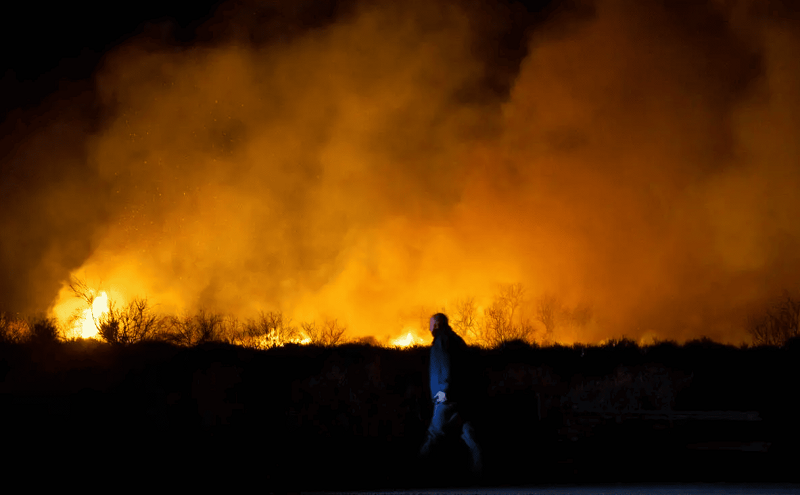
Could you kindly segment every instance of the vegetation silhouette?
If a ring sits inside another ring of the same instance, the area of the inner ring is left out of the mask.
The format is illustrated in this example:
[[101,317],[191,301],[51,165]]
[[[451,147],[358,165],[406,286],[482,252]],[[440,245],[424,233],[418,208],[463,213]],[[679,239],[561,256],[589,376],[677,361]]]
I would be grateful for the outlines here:
[[167,322],[168,329],[165,333],[165,340],[183,346],[189,347],[209,342],[220,342],[224,341],[226,332],[226,324],[224,316],[216,313],[212,313],[201,309],[194,315],[187,314],[180,317],[170,317]]
[[[88,445],[121,462],[134,462],[133,447],[150,452],[151,464],[170,463],[183,476],[201,478],[210,462],[226,473],[250,473],[274,489],[372,489],[403,487],[451,486],[465,482],[463,470],[453,469],[428,477],[415,462],[434,408],[427,398],[427,347],[389,348],[357,342],[334,345],[289,343],[262,349],[208,339],[195,345],[152,339],[121,345],[100,340],[36,338],[29,321],[4,316],[0,321],[0,388],[4,419],[21,431],[46,431],[45,445],[58,459],[77,469],[78,460],[69,456],[66,445]],[[601,481],[795,481],[794,446],[800,438],[793,412],[793,387],[799,364],[797,338],[782,346],[736,347],[701,338],[683,345],[665,341],[643,346],[621,337],[598,345],[583,344],[545,346],[525,340],[508,341],[495,348],[470,346],[477,372],[474,425],[484,456],[484,484]],[[42,335],[53,335],[53,320],[39,324]],[[219,319],[205,312],[209,327],[219,328]],[[11,438],[8,449],[24,448]],[[252,445],[265,446],[254,458]]]
[[119,308],[113,300],[109,300],[108,311],[95,320],[100,338],[111,344],[126,345],[149,340],[163,339],[163,335],[166,329],[166,323],[164,318],[154,313],[147,300],[142,298],[135,298],[128,303]]
[[303,323],[301,326],[302,330],[309,340],[309,344],[319,345],[327,347],[334,346],[344,341],[344,338],[347,328],[343,326],[335,319],[329,319],[324,321],[321,326],[317,326],[316,322]]
[[[209,463],[225,473],[248,473],[273,489],[371,489],[465,484],[464,471],[454,468],[430,477],[420,470],[416,457],[434,410],[426,395],[428,347],[388,348],[374,338],[348,339],[345,326],[334,320],[295,324],[276,310],[245,321],[207,311],[173,317],[158,314],[146,300],[135,300],[92,319],[99,327],[98,340],[68,338],[68,329],[51,318],[0,314],[0,404],[4,420],[20,431],[40,431],[52,456],[77,470],[79,461],[70,454],[67,445],[86,445],[118,463],[135,462],[134,447],[150,451],[151,465],[173,465],[175,473],[202,478]],[[701,338],[682,343],[657,339],[645,346],[623,336],[600,343],[567,345],[547,341],[545,327],[535,319],[536,298],[497,297],[495,308],[482,313],[469,297],[457,302],[452,327],[466,337],[476,377],[473,424],[484,456],[484,484],[602,481],[797,481],[794,450],[800,434],[794,415],[794,383],[800,367],[800,337],[791,337],[769,344],[732,346]],[[490,348],[488,330],[518,326],[529,316],[536,330],[513,340],[509,331]],[[8,449],[28,452],[25,439],[9,436]],[[571,322],[563,304],[555,331]],[[254,456],[252,445],[265,446]]]
[[754,345],[767,345],[780,346],[785,344],[791,339],[800,335],[800,299],[794,297],[788,291],[784,291],[781,297],[772,302],[768,308],[761,314],[753,315],[748,319],[746,328],[753,340]]

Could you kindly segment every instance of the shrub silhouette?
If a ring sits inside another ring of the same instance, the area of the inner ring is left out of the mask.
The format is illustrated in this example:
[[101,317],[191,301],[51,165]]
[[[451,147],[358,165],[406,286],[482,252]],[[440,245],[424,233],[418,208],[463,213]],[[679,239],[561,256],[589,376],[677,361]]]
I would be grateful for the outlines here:
[[372,347],[379,347],[380,343],[376,337],[369,335],[371,336],[366,336],[358,338],[359,339],[354,340],[354,343],[357,344]]
[[192,316],[187,315],[182,317],[173,316],[168,318],[166,324],[168,329],[165,333],[165,340],[180,345],[189,347],[208,342],[216,342],[224,340],[226,331],[224,318],[221,314],[215,313],[209,313],[204,310],[200,310],[196,315]]
[[602,343],[600,347],[613,348],[634,348],[638,350],[639,346],[637,342],[625,336],[620,337],[622,338],[611,338]]
[[296,339],[299,333],[296,327],[291,325],[291,321],[287,318],[279,311],[271,311],[267,312],[261,312],[257,318],[249,319],[244,323],[243,328],[237,331],[233,339],[234,343],[245,346],[260,349],[274,348],[283,345]]
[[13,344],[20,344],[25,342],[28,340],[30,333],[29,323],[25,320],[14,317],[5,313],[0,313],[0,343]]
[[28,323],[30,331],[28,338],[28,341],[32,344],[38,346],[45,346],[54,344],[60,341],[58,326],[57,322],[55,318],[37,317]]
[[134,298],[131,302],[119,309],[113,300],[109,300],[109,311],[95,320],[99,337],[106,342],[111,344],[128,345],[147,340],[151,340],[163,337],[165,328],[164,320],[153,312],[146,299],[142,298]]
[[30,344],[36,346],[46,346],[51,345],[60,341],[60,336],[57,319],[51,318],[41,316],[37,316],[26,319],[16,318],[10,316],[6,314],[0,314],[0,343],[15,344]]

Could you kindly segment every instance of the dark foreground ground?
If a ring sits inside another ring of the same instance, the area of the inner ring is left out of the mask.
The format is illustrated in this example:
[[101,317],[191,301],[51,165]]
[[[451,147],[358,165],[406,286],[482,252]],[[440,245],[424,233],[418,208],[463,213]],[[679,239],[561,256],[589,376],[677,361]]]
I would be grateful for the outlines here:
[[[355,344],[331,349],[293,346],[262,352],[215,344],[186,349],[156,342],[124,348],[85,343],[67,343],[45,348],[17,345],[0,347],[0,405],[7,475],[22,470],[41,473],[42,479],[76,482],[86,476],[103,482],[181,487],[258,486],[263,492],[377,490],[499,490],[491,493],[546,493],[584,493],[578,487],[670,487],[677,483],[710,490],[708,483],[763,483],[798,483],[797,381],[800,364],[795,346],[741,350],[708,342],[640,348],[625,342],[605,347],[537,349],[519,345],[474,353],[475,401],[467,405],[484,454],[485,468],[480,479],[469,476],[465,454],[457,442],[442,449],[439,464],[419,463],[417,456],[432,409],[427,399],[426,348],[394,350]],[[710,491],[679,491],[683,493],[730,493]],[[595,493],[646,493],[633,491],[590,492]]]
[[[573,486],[568,485],[524,486],[505,488],[496,488],[479,486],[463,488],[453,488],[410,490],[401,490],[386,492],[332,492],[336,493],[392,493],[396,495],[438,495],[482,494],[493,495],[649,495],[784,495],[795,494],[800,491],[800,484],[767,484],[697,483],[693,484],[616,484]],[[305,492],[310,493],[332,493],[330,492]]]

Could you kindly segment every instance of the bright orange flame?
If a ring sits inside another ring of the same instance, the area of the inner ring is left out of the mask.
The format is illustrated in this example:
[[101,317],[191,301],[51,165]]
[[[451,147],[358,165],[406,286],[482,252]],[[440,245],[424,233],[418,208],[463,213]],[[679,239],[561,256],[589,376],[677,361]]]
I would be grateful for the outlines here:
[[[66,283],[62,288],[53,305],[49,310],[49,315],[66,324],[63,328],[64,333],[63,337],[68,339],[79,338],[87,339],[92,338],[97,338],[98,332],[97,324],[109,311],[112,300],[117,304],[122,304],[125,300],[116,289],[104,290],[86,289],[86,293],[78,295],[72,291]],[[87,308],[87,296],[91,301],[91,305]]]
[[290,343],[304,345],[309,344],[313,341],[309,337],[299,338],[283,339],[272,336],[262,336],[255,341],[252,346],[258,349],[267,349],[275,347],[282,347],[285,345]]
[[415,336],[409,331],[407,334],[401,337],[394,339],[390,341],[390,345],[394,347],[399,347],[404,348],[409,347],[415,345],[424,345],[425,343],[423,339]]
[[85,339],[90,338],[96,338],[98,331],[95,321],[109,312],[109,300],[106,292],[102,291],[93,300],[92,307],[82,311],[81,315],[77,320],[73,328],[76,334]]

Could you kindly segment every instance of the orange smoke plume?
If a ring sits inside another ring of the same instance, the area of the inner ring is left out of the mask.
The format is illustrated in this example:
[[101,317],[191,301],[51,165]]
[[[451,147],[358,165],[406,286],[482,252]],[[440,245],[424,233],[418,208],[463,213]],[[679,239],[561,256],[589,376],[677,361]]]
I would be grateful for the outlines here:
[[[506,286],[519,283],[525,289],[512,318],[557,342],[594,341],[625,334],[635,339],[708,337],[735,342],[745,339],[744,316],[780,289],[796,290],[800,238],[796,131],[800,126],[800,30],[744,2],[711,2],[692,6],[606,0],[570,8],[565,5],[527,19],[525,29],[507,24],[522,14],[502,3],[417,2],[360,4],[321,25],[297,27],[285,39],[258,39],[259,26],[250,17],[224,16],[207,25],[217,35],[213,42],[174,51],[150,39],[134,39],[109,52],[95,75],[94,101],[102,109],[99,124],[59,135],[52,124],[18,142],[32,166],[54,160],[83,174],[42,175],[29,201],[41,221],[32,225],[24,207],[16,209],[2,226],[44,246],[18,276],[27,279],[38,306],[60,307],[71,295],[57,286],[73,273],[118,289],[125,299],[144,295],[166,314],[203,309],[249,318],[261,311],[282,311],[296,323],[337,317],[354,337],[396,338],[419,326],[413,308],[445,309],[452,317],[458,302],[473,297],[477,316],[485,318]],[[539,304],[549,293],[559,302],[550,330]],[[4,239],[3,270],[25,254]],[[500,33],[516,33],[516,49],[496,45]],[[67,220],[80,242],[57,230]],[[83,144],[79,154],[59,153],[76,142]]]

